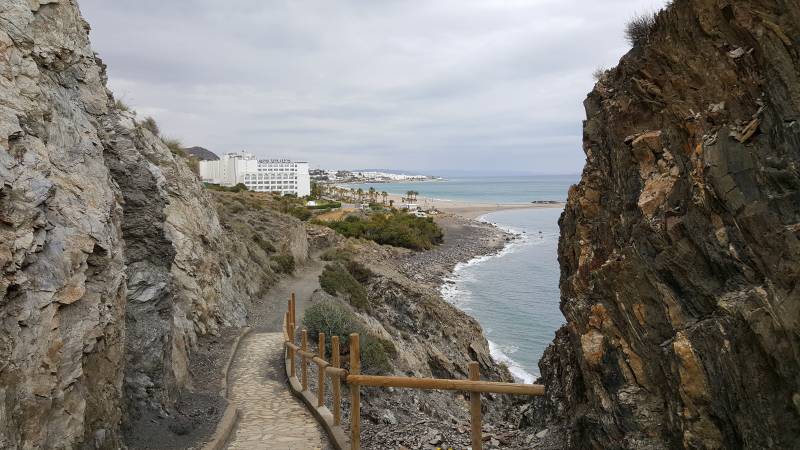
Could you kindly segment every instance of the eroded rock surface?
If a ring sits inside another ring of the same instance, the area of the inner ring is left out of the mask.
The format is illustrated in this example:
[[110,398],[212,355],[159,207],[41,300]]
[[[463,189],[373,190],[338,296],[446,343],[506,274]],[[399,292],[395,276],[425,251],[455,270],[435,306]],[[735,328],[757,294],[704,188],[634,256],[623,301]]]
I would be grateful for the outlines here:
[[[217,205],[180,156],[172,153],[158,136],[139,124],[136,115],[119,107],[106,87],[105,67],[90,47],[87,25],[73,0],[9,0],[0,2],[0,268],[0,448],[123,448],[122,428],[135,431],[137,420],[177,418],[174,406],[178,393],[192,387],[189,359],[200,335],[216,335],[222,328],[244,325],[248,303],[275,279],[263,250],[257,261],[237,230],[220,223]],[[276,234],[287,243],[284,251],[302,262],[309,250],[304,226],[294,218],[282,217]]]
[[532,433],[549,426],[548,436],[563,436],[550,445],[574,448],[797,448],[800,444],[800,122],[800,1],[768,1],[677,0],[658,17],[649,42],[639,45],[603,76],[585,102],[584,148],[587,159],[581,182],[570,191],[568,203],[560,224],[561,308],[567,319],[540,364],[548,396],[531,410]]

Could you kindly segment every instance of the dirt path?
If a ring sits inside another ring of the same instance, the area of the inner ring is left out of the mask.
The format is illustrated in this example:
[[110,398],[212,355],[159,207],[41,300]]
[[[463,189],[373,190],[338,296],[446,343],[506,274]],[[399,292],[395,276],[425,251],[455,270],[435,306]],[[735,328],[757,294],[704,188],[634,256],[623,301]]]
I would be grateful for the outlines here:
[[319,286],[318,278],[324,268],[324,263],[316,260],[309,260],[306,264],[298,268],[293,276],[287,277],[271,288],[266,298],[254,302],[249,315],[249,326],[258,332],[281,332],[283,317],[287,307],[287,302],[293,291],[296,295],[297,313],[298,320],[302,318],[302,314],[310,299],[311,295]]
[[319,287],[318,277],[325,265],[318,261],[310,261],[297,270],[294,276],[285,278],[271,289],[267,297],[256,302],[250,316],[250,325],[255,330],[242,341],[234,359],[230,374],[231,401],[236,404],[240,414],[235,431],[228,444],[228,449],[266,449],[285,450],[329,449],[327,438],[315,419],[302,403],[291,394],[286,385],[287,381],[283,361],[283,346],[282,321],[287,301],[293,291],[296,295],[297,316],[301,317],[313,291]]

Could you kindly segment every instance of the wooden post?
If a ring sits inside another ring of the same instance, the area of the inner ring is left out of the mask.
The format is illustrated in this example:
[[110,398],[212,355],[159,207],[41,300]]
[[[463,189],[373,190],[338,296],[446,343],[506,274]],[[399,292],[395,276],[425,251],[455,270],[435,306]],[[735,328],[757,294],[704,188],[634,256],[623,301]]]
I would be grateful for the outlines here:
[[[302,391],[308,390],[308,374],[307,359],[304,353],[301,353],[301,364],[302,386]],[[302,339],[301,343],[303,352],[307,352],[308,350],[307,330],[303,328],[302,333]]]
[[[332,378],[332,383],[333,397],[332,402],[334,426],[340,425],[341,421],[341,402],[340,383],[340,379],[338,376]],[[340,347],[339,336],[334,335],[332,338],[332,363],[333,367],[338,368],[340,367]]]
[[[476,392],[470,392],[471,433],[472,447],[473,450],[482,450],[482,435],[481,430],[482,426],[481,421],[481,406],[480,393]],[[469,380],[477,381],[480,379],[478,362],[473,361],[469,363]]]
[[292,292],[291,297],[291,308],[292,322],[296,324],[296,297],[294,292]]
[[[351,450],[360,450],[360,389],[358,384],[350,384],[351,402],[351,413],[350,418],[351,424]],[[349,335],[350,347],[350,374],[360,374],[360,345],[358,333],[353,333]]]
[[[325,402],[325,372],[324,367],[318,366],[318,407],[324,406]],[[320,332],[318,339],[318,355],[321,359],[325,360],[325,356],[326,350],[325,348],[326,342],[324,333]]]
[[[290,348],[290,377],[296,377],[296,356],[294,348]],[[291,343],[295,344],[295,325],[292,320],[289,324],[289,331],[290,337],[289,339]],[[291,316],[290,312],[288,315]]]
[[293,321],[292,312],[291,314],[292,308],[292,303],[290,298],[288,301],[287,299],[287,323],[292,323]]

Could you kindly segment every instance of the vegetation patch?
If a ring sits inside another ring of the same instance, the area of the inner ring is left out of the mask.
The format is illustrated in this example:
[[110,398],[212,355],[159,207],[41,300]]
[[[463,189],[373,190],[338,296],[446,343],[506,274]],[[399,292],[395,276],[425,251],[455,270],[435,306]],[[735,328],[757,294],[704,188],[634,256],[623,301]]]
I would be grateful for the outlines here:
[[295,269],[295,260],[293,256],[286,254],[281,255],[276,255],[271,257],[272,265],[275,272],[286,274],[290,274],[294,273]]
[[246,186],[242,183],[237,184],[234,186],[229,187],[216,184],[208,183],[204,183],[204,185],[207,189],[216,191],[225,192],[234,192],[232,193],[244,192],[248,190]]
[[141,125],[145,128],[149,130],[153,135],[158,136],[160,135],[160,130],[154,118],[149,116],[142,121]]
[[386,214],[373,214],[367,219],[356,216],[349,216],[342,220],[322,223],[347,237],[362,238],[374,241],[378,243],[417,250],[429,249],[443,241],[443,231],[431,218],[420,218],[397,210]]
[[626,38],[632,46],[639,46],[646,45],[649,41],[656,23],[656,13],[650,12],[636,16],[627,23],[625,30],[625,34]]
[[335,295],[339,294],[346,297],[349,303],[356,308],[364,310],[369,306],[368,298],[366,290],[362,284],[352,275],[342,263],[336,262],[326,266],[319,278],[320,285],[324,291],[331,295]]
[[275,246],[270,241],[265,239],[258,233],[254,233],[252,236],[252,240],[266,253],[274,253],[276,250]]
[[341,202],[335,201],[317,201],[315,205],[306,206],[306,208],[312,210],[335,209],[341,207]]
[[361,360],[364,373],[379,375],[390,373],[392,369],[391,361],[396,355],[396,350],[393,344],[389,341],[369,335],[367,335],[361,347]]
[[333,300],[327,300],[319,302],[313,304],[306,309],[303,316],[302,323],[311,336],[316,336],[321,332],[326,334],[327,349],[326,354],[330,354],[330,344],[332,336],[338,336],[343,349],[348,343],[349,334],[359,332],[361,328],[355,314],[344,305],[337,301]]
[[340,248],[332,248],[327,250],[320,255],[320,258],[325,261],[348,261],[352,259],[353,255],[350,251]]

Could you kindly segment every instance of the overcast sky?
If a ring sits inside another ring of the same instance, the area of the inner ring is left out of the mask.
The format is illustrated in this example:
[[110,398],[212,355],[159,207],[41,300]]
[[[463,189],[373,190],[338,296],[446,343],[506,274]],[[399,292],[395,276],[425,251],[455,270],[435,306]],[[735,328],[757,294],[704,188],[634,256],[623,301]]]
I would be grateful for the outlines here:
[[635,13],[659,8],[664,0],[283,0],[180,0],[78,0],[90,27],[93,46],[108,66],[111,89],[142,116],[153,115],[165,135],[221,153],[246,149],[261,157],[286,157],[308,161],[316,168],[396,168],[431,173],[458,170],[484,172],[579,173],[584,160],[581,143],[582,102],[594,83],[591,74],[598,67],[612,67],[629,48],[623,37],[624,23]]

